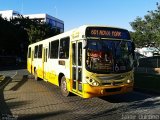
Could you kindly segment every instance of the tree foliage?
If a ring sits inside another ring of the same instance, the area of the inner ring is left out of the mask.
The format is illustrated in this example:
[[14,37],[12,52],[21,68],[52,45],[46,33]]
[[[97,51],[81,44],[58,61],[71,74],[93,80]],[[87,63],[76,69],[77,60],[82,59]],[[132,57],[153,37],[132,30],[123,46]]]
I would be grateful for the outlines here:
[[20,17],[17,17],[11,20],[12,25],[13,24],[22,31],[25,31],[26,32],[28,36],[29,44],[37,42],[52,36],[56,35],[60,33],[60,30],[56,29],[57,28],[52,28],[51,25],[44,23],[39,20],[35,20],[35,19],[32,20],[28,18],[24,18],[23,16],[18,16]]
[[[16,36],[17,37],[15,33],[16,29],[13,24],[12,24],[6,20],[0,17],[0,27],[1,25],[0,30],[0,55],[4,55],[9,54],[11,55],[14,54],[15,51],[16,51],[17,47],[17,40]],[[15,48],[15,50],[14,52],[12,49]]]
[[143,17],[145,18],[138,17],[132,22],[130,24],[132,28],[134,31],[135,32],[131,32],[131,34],[132,38],[138,47],[142,47],[148,45],[146,46],[151,46],[153,45],[157,47],[160,47],[160,6],[157,2],[156,6],[157,4],[157,8],[156,10],[148,11],[148,14]]
[[60,30],[53,28],[49,25],[41,22],[42,21],[36,20],[31,20],[28,18],[24,18],[23,16],[19,16],[19,17],[14,18],[9,21],[0,17],[0,55],[13,55],[25,58],[27,53],[27,48],[29,44],[40,41],[49,37],[56,35],[60,33]]

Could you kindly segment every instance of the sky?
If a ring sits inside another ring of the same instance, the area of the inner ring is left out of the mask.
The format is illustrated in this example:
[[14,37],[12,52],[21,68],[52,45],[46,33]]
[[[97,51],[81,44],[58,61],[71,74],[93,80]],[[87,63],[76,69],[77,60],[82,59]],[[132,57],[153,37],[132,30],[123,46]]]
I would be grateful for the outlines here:
[[143,16],[149,13],[147,11],[155,10],[157,8],[155,3],[159,2],[160,4],[160,0],[0,0],[0,11],[5,10],[14,10],[19,12],[22,14],[33,14],[46,13],[64,21],[64,27],[65,31],[87,24],[105,25],[124,28],[129,30],[132,31],[132,29],[129,22],[133,22],[138,16],[143,18]]

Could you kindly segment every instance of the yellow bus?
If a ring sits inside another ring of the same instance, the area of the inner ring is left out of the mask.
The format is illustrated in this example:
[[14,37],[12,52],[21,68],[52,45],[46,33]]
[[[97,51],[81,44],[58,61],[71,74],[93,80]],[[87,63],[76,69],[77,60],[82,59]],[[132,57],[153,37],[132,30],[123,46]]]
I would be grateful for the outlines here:
[[36,43],[29,45],[28,49],[27,62],[27,70],[35,76],[35,80],[42,79],[55,85],[60,86],[62,94],[65,96],[69,96],[69,93],[73,93],[79,96],[84,98],[88,98],[100,96],[104,96],[117,94],[121,94],[133,91],[134,77],[133,73],[134,63],[134,51],[135,47],[133,42],[128,31],[124,29],[114,27],[93,25],[84,25],[77,28],[67,32],[57,35]]

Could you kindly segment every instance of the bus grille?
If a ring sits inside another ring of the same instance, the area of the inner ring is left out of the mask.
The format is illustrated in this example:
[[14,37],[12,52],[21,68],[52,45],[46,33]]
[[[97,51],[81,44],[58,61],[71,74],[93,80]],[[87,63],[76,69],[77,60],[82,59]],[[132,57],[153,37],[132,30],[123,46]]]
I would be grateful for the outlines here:
[[109,76],[101,77],[97,77],[100,78],[100,79],[105,81],[110,80],[121,80],[125,78],[125,76],[119,75],[115,75],[113,76]]
[[[109,83],[102,83],[102,85],[113,85],[113,83],[111,82],[107,82]],[[123,84],[123,82],[114,82],[114,85],[119,85]]]
[[108,88],[110,89],[105,89],[105,92],[114,92],[121,91],[121,88]]

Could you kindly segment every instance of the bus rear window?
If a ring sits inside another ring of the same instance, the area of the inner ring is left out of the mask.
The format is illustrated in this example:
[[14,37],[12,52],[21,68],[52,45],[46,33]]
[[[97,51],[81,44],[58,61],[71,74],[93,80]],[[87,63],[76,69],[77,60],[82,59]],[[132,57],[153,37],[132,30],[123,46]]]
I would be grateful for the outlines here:
[[29,48],[28,51],[28,58],[31,58],[31,48]]

